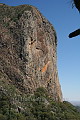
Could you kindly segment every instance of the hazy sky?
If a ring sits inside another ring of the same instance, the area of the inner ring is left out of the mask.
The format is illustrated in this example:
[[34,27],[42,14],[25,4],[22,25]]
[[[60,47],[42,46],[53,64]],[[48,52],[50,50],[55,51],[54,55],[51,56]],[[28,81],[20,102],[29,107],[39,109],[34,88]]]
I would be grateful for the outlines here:
[[70,101],[74,100],[75,101],[79,101],[80,99],[80,36],[78,36],[74,38],[69,39],[68,36],[69,33],[79,28],[80,26],[80,15],[76,8],[73,8],[72,10],[71,1],[72,0],[0,0],[0,3],[6,3],[4,4],[15,6],[23,4],[29,4],[34,6],[38,8],[38,9],[53,25],[56,30],[58,38],[57,56],[58,73],[62,91],[63,93],[63,98],[66,100],[70,100]]

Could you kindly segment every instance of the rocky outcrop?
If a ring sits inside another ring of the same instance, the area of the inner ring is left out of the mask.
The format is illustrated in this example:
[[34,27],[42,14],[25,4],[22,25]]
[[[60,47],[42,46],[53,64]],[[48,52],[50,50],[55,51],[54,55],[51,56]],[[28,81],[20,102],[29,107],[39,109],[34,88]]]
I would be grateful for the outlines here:
[[5,74],[7,81],[8,79],[9,84],[13,84],[22,92],[28,93],[32,93],[33,94],[36,89],[40,87],[43,87],[47,89],[47,90],[53,98],[54,100],[58,100],[62,101],[62,95],[60,86],[58,76],[56,61],[57,59],[56,54],[57,40],[56,33],[53,27],[41,14],[35,7],[27,5],[23,5],[15,7],[11,7],[3,4],[0,4],[0,70],[1,74]]

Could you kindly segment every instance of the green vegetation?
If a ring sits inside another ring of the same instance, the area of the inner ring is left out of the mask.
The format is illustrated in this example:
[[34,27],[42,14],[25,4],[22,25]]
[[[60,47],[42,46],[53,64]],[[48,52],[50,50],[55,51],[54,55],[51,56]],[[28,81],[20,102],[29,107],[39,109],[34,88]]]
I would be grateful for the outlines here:
[[17,91],[15,87],[11,85],[7,85],[7,86],[0,88],[0,120],[80,120],[80,114],[74,106],[68,102],[64,101],[62,104],[62,102],[58,102],[52,101],[54,100],[50,97],[49,96],[47,92],[44,88],[38,88],[34,93],[34,95],[27,95],[19,93],[19,91]]
[[80,113],[80,106],[76,106],[77,109]]
[[30,11],[32,10],[32,7],[29,5],[24,5],[18,6],[14,7],[16,6],[11,7],[4,4],[5,5],[0,5],[0,23],[1,23],[4,25],[2,26],[9,27],[9,23],[15,22],[16,24],[24,12],[25,11],[27,10]]

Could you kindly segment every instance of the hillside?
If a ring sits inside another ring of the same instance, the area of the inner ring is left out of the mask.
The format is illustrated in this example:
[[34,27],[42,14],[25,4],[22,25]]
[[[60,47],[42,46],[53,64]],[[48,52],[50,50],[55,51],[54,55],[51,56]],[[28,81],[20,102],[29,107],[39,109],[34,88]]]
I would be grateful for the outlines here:
[[53,100],[53,97],[52,99],[44,88],[39,88],[35,91],[34,95],[30,95],[22,94],[17,91],[15,91],[15,87],[13,86],[6,86],[7,89],[5,90],[4,88],[0,88],[0,120],[80,120],[80,112],[77,111],[76,107],[75,107],[70,103],[66,101],[62,102],[58,102]]

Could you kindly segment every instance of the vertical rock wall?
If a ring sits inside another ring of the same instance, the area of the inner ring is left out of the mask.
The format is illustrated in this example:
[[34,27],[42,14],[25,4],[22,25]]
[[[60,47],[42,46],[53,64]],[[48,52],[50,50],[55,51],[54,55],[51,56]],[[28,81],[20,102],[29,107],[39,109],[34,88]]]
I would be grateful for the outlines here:
[[[23,91],[23,90],[28,93],[32,93],[39,87],[43,87],[47,89],[50,94],[50,96],[52,96],[54,100],[58,100],[62,101],[62,95],[58,77],[57,66],[56,64],[57,60],[56,54],[57,40],[56,33],[53,27],[41,14],[36,8],[31,6],[23,5],[22,7],[26,9],[20,14],[17,13],[19,18],[18,19],[16,22],[12,22],[14,21],[10,19],[12,18],[6,18],[10,20],[9,25],[7,28],[2,27],[1,30],[6,31],[5,33],[2,32],[1,34],[5,34],[2,38],[0,39],[4,42],[5,41],[5,37],[4,37],[8,30],[8,33],[6,37],[8,38],[6,42],[7,45],[6,50],[2,47],[3,51],[5,51],[5,54],[7,53],[7,57],[6,57],[3,55],[1,56],[2,60],[2,68],[4,72],[5,73],[6,73],[8,77],[12,82],[14,84],[18,87]],[[15,15],[18,8],[16,7],[11,9],[15,9]],[[4,58],[5,64],[3,61]],[[8,52],[6,52],[7,49]],[[7,67],[6,65],[7,63]]]

